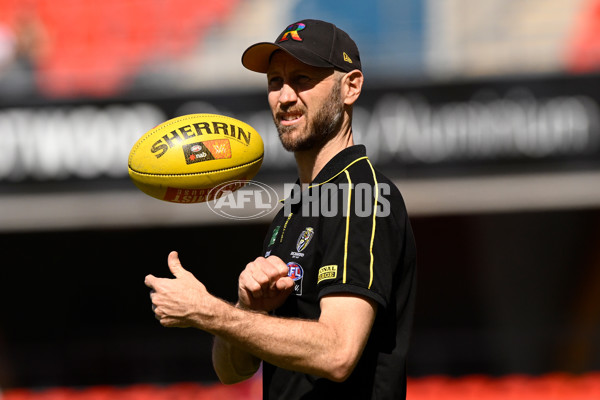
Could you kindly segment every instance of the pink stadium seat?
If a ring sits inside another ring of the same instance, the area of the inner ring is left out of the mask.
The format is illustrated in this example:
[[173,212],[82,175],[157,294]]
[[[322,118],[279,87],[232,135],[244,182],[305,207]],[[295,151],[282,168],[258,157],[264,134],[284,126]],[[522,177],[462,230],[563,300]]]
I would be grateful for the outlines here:
[[74,395],[72,400],[112,400],[118,398],[119,392],[117,388],[109,386],[99,386],[80,390],[78,394]]
[[566,61],[568,70],[576,73],[582,73],[600,70],[600,0],[590,0],[586,6],[582,8],[580,15],[576,18],[572,28],[572,38],[570,46],[567,50],[566,55]]

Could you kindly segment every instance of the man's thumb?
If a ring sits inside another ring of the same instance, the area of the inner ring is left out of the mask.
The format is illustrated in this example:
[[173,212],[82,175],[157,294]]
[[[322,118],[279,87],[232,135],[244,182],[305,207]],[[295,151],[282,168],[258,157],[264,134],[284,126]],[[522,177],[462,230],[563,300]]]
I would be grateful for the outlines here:
[[176,278],[186,271],[181,264],[181,263],[178,257],[178,253],[175,251],[173,251],[169,254],[168,259],[168,265],[171,272]]
[[285,291],[290,289],[294,287],[294,281],[289,277],[285,277],[278,279],[276,283],[276,286],[278,290]]

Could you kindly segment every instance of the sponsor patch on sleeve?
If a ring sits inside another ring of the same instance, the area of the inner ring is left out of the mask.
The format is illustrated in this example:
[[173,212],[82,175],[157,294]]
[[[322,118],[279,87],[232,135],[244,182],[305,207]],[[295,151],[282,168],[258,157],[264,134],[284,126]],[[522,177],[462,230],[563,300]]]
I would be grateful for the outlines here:
[[335,279],[337,275],[337,265],[328,265],[324,266],[319,269],[318,278],[317,284],[325,280],[331,279]]

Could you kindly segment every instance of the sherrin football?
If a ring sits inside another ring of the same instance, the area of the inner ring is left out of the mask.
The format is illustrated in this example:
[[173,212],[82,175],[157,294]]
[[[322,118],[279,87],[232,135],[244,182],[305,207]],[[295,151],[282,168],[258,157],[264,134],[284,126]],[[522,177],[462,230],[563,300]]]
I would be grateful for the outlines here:
[[[230,117],[212,114],[190,114],[171,119],[146,132],[135,144],[130,151],[128,162],[129,176],[140,190],[148,195],[161,200],[177,203],[197,203],[210,200],[211,189],[230,181],[251,180],[259,170],[263,160],[264,148],[262,138],[250,125]],[[232,191],[240,188],[239,184],[231,188]]]

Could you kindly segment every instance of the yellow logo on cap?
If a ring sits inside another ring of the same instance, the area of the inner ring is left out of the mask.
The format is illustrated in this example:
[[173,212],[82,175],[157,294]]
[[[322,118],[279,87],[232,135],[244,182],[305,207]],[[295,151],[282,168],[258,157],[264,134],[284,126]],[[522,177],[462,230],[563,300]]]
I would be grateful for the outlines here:
[[347,63],[352,63],[352,61],[350,57],[348,56],[346,52],[343,52],[343,57],[344,61],[349,62]]

